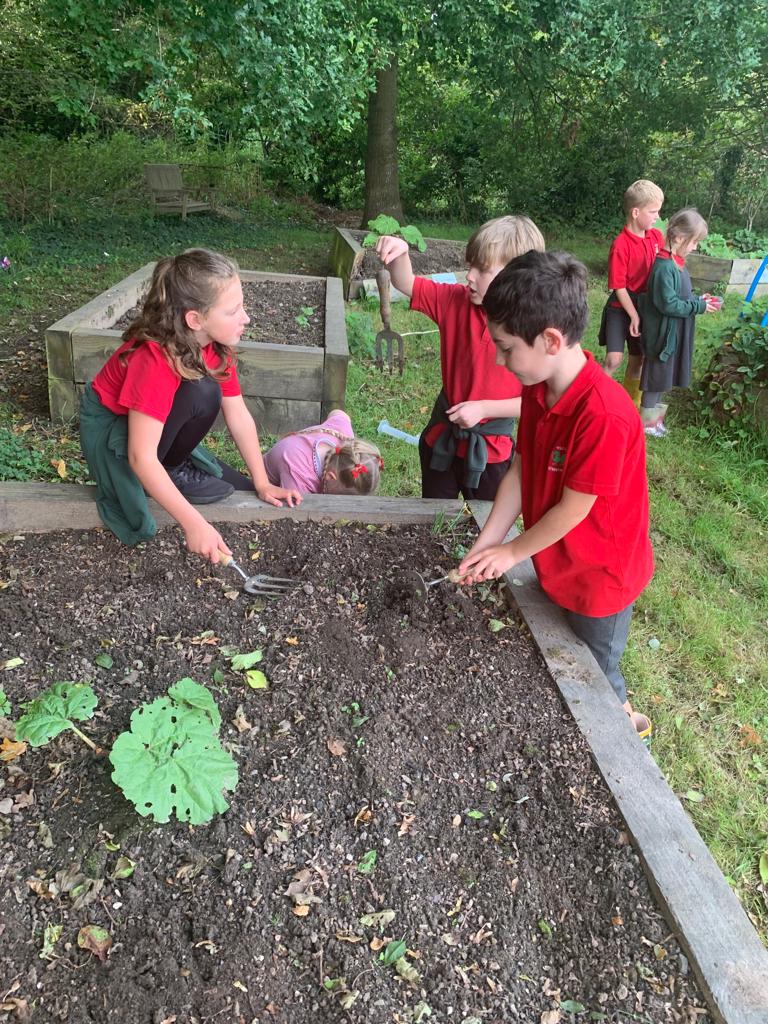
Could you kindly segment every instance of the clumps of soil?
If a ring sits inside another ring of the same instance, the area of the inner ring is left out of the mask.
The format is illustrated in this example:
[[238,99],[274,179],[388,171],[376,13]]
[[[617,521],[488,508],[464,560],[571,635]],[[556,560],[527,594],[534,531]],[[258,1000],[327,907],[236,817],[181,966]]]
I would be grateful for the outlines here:
[[[323,281],[298,279],[290,282],[274,281],[243,282],[244,307],[251,320],[243,335],[243,341],[322,347],[325,343],[325,305],[326,287]],[[114,330],[125,330],[140,312],[140,305],[127,311],[113,326]]]
[[[223,717],[221,740],[239,764],[239,780],[228,811],[204,827],[140,819],[111,782],[109,760],[95,756],[70,732],[3,764],[0,797],[0,970],[4,991],[21,1009],[0,1011],[0,1020],[68,1021],[74,1024],[201,1024],[210,1020],[255,1023],[451,1021],[499,1024],[571,1021],[567,1007],[580,1004],[606,1022],[710,1022],[677,941],[656,906],[613,803],[533,644],[493,585],[467,591],[446,582],[423,594],[412,578],[415,567],[430,581],[453,567],[456,536],[436,536],[424,527],[329,526],[285,521],[222,530],[239,560],[258,571],[302,580],[291,597],[268,603],[243,593],[235,573],[187,554],[176,529],[163,529],[153,542],[128,550],[103,530],[7,538],[0,548],[0,659],[23,657],[23,664],[2,674],[14,710],[56,680],[89,680],[100,700],[95,717],[81,726],[107,751],[135,709],[187,675],[209,686]],[[269,690],[251,689],[224,650],[261,651]],[[78,931],[88,923],[108,930],[113,944],[104,962],[77,945]],[[390,941],[403,939],[408,951],[397,968],[380,960]],[[130,878],[115,878],[120,856],[136,863]],[[42,960],[47,927],[63,929]]]
[[[427,239],[427,250],[421,254],[414,246],[410,250],[410,259],[415,274],[422,276],[437,273],[462,271],[467,269],[465,259],[466,243],[435,239]],[[353,275],[353,279],[364,279],[373,278],[382,265],[374,250],[366,247],[363,259]],[[349,232],[360,245],[368,232],[354,230]]]

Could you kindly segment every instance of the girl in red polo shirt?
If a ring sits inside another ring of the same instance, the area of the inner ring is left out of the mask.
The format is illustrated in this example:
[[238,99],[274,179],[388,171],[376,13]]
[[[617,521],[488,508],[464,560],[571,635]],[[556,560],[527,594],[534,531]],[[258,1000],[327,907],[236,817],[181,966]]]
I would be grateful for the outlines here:
[[[157,527],[147,505],[146,494],[155,499],[183,528],[188,549],[216,563],[220,552],[232,554],[220,534],[193,506],[222,500],[236,488],[254,491],[269,504],[299,504],[299,493],[270,483],[264,466],[256,426],[241,394],[233,352],[250,320],[243,307],[243,294],[237,265],[225,256],[200,248],[157,262],[143,308],[123,334],[124,341],[85,390],[81,408],[81,442],[92,477],[97,485],[97,502],[102,521],[128,545],[153,537]],[[251,475],[247,477],[210,455],[201,445],[220,410]]]

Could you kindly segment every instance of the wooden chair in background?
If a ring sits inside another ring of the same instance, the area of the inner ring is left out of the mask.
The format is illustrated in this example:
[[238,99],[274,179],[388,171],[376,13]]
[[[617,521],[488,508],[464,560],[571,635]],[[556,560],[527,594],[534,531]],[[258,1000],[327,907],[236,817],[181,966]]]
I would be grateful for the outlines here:
[[[188,189],[184,184],[179,164],[144,164],[145,179],[153,201],[153,213],[179,213],[184,221],[189,213],[211,211],[215,210],[215,195],[212,189]],[[207,198],[199,198],[202,194]]]

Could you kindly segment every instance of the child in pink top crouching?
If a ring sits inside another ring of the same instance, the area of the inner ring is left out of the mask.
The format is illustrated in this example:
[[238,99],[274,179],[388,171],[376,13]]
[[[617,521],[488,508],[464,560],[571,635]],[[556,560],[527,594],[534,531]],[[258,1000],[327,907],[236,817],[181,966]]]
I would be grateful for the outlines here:
[[355,437],[349,416],[343,410],[334,410],[323,423],[283,436],[263,457],[269,481],[277,486],[288,487],[301,493],[354,494],[365,495],[374,493],[378,486],[383,462],[378,448],[370,442]]

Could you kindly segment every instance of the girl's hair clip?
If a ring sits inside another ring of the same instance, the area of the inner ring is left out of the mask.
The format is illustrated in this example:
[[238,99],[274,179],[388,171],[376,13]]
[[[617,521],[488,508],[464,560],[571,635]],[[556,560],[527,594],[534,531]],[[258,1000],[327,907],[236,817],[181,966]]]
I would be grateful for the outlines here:
[[384,461],[382,457],[377,455],[377,459],[380,471],[383,471],[384,467]]
[[337,445],[334,450],[334,452],[337,456],[338,455],[341,453],[341,446]]
[[351,472],[352,478],[355,479],[360,475],[364,473],[368,473],[368,467],[361,463],[357,463],[352,467]]

